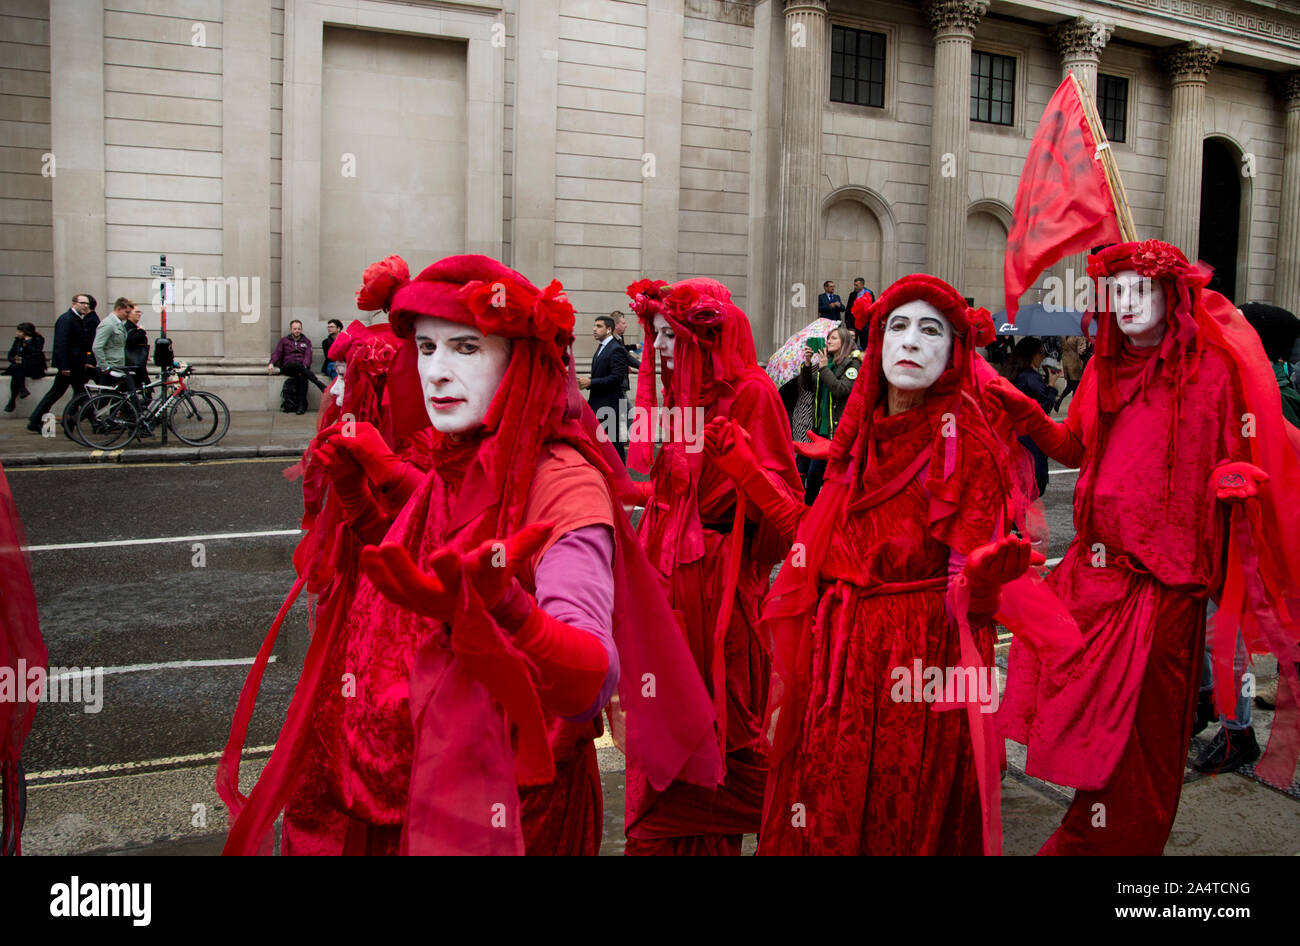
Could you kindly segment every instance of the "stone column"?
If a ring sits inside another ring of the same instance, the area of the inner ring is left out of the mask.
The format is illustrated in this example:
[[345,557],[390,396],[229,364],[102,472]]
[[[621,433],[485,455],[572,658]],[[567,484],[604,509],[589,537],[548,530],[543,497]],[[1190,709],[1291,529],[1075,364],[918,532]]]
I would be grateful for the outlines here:
[[678,268],[679,216],[681,181],[681,150],[684,29],[684,0],[649,0],[647,7],[645,122],[644,131],[645,154],[654,156],[654,175],[646,174],[643,160],[641,271],[645,277],[676,282]]
[[1200,205],[1204,131],[1203,105],[1208,76],[1221,55],[1222,48],[1190,41],[1167,49],[1163,57],[1163,65],[1172,82],[1171,116],[1169,134],[1164,225],[1164,239],[1181,249],[1189,259],[1195,259],[1199,250]]
[[1294,71],[1284,76],[1281,89],[1285,105],[1283,166],[1280,195],[1280,215],[1277,248],[1274,299],[1276,304],[1300,315],[1300,71]]
[[[779,245],[777,255],[778,278],[774,308],[774,340],[778,343],[815,318],[820,282],[817,275],[819,200],[822,159],[822,119],[824,102],[828,96],[829,78],[826,42],[826,0],[786,0],[784,24],[786,51],[783,85],[783,113],[781,156]],[[791,304],[801,300],[801,309]]]
[[543,285],[553,277],[555,261],[556,177],[556,146],[558,111],[558,45],[559,17],[558,0],[535,0],[519,4],[516,19],[516,67],[514,121],[513,229],[511,266]]
[[986,0],[927,0],[924,8],[934,32],[934,65],[931,158],[926,237],[926,270],[960,288],[964,275],[964,250],[968,193],[971,48],[975,29],[988,7]]
[[[265,374],[269,339],[279,333],[270,325],[270,222],[271,180],[267,149],[271,131],[271,18],[269,6],[259,0],[224,0],[222,40],[222,274],[229,288],[231,278],[248,281],[249,291],[228,292],[225,311],[222,315],[224,353],[220,363],[225,372]],[[241,297],[252,303],[250,313],[240,312]]]
[[74,0],[50,0],[51,99],[50,104],[51,150],[54,160],[51,188],[54,308],[51,318],[68,308],[73,293],[87,292],[98,297],[101,318],[111,314],[111,302],[106,302],[107,285],[104,112],[104,17],[102,5]]
[[[1113,30],[1112,26],[1097,20],[1080,16],[1057,25],[1050,30],[1050,36],[1062,60],[1062,79],[1072,72],[1096,105],[1097,81],[1100,56]],[[1068,255],[1051,268],[1066,283],[1066,298],[1074,299],[1079,280],[1086,280],[1086,253]]]

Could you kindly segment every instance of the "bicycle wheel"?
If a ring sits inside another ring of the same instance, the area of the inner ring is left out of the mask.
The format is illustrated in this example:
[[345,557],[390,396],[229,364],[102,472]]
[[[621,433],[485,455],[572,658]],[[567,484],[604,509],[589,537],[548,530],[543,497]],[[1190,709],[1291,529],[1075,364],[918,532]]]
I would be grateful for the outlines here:
[[97,449],[109,449],[121,444],[128,443],[134,438],[139,419],[138,410],[126,396],[114,392],[92,396],[79,411],[75,424],[79,440],[88,446]]
[[76,428],[76,421],[82,408],[90,400],[90,395],[84,392],[76,394],[64,410],[62,417],[62,428],[66,436],[75,442],[84,446],[90,446],[81,440]]
[[208,392],[194,391],[184,391],[169,409],[167,423],[173,434],[184,443],[194,446],[205,446],[217,443],[228,431],[230,419],[228,408],[220,398]]

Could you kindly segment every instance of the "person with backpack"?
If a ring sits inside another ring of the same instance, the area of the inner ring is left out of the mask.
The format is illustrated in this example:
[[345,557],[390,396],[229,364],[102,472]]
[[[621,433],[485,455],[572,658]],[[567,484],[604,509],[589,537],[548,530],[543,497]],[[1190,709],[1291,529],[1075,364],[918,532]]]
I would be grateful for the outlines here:
[[25,398],[29,396],[26,384],[27,379],[43,378],[47,368],[46,357],[43,350],[44,338],[37,332],[32,322],[18,323],[15,336],[7,355],[8,365],[4,373],[10,376],[10,398],[4,410],[8,413],[13,413],[18,398]]

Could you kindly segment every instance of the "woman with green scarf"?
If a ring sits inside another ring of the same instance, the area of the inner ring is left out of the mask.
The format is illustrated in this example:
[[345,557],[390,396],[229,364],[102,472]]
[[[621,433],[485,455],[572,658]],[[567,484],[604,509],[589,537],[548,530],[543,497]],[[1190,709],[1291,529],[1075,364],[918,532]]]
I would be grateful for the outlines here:
[[[861,353],[853,349],[850,331],[841,323],[829,332],[824,350],[816,351],[810,347],[805,349],[803,366],[800,371],[799,380],[801,389],[812,393],[814,397],[813,431],[822,437],[833,438],[835,429],[861,367]],[[826,467],[825,459],[816,459],[811,461],[806,479],[805,503],[811,506],[820,491]]]

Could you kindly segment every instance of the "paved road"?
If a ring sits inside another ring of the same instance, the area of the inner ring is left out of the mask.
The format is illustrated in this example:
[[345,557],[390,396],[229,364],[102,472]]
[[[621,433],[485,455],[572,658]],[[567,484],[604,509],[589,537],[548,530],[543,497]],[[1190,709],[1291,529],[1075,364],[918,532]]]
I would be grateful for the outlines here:
[[[284,460],[250,460],[210,463],[15,469],[8,476],[26,525],[42,622],[52,667],[105,667],[101,712],[85,713],[83,705],[43,704],[24,754],[32,782],[25,850],[30,853],[114,852],[211,854],[219,851],[226,816],[212,786],[216,758],[224,745],[234,705],[252,657],[294,577],[291,562],[301,501],[298,484],[283,479]],[[263,763],[287,706],[307,642],[305,604],[300,601],[282,631],[249,735],[242,785],[249,787]],[[1065,797],[1020,776],[1003,782],[1008,853],[1032,853],[1058,819]],[[1219,779],[1213,792],[1247,793],[1262,836],[1275,835],[1280,822],[1300,834],[1300,805],[1240,779]],[[621,852],[622,761],[615,749],[600,750],[607,806],[604,854]],[[1051,476],[1046,504],[1052,536],[1049,557],[1061,556],[1071,536],[1069,506],[1075,475],[1065,470]],[[1192,824],[1172,841],[1194,851],[1215,843],[1198,810],[1184,802]],[[1227,805],[1204,805],[1211,827]],[[1242,850],[1269,850],[1264,841]]]

